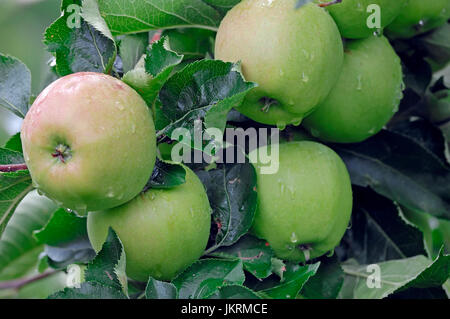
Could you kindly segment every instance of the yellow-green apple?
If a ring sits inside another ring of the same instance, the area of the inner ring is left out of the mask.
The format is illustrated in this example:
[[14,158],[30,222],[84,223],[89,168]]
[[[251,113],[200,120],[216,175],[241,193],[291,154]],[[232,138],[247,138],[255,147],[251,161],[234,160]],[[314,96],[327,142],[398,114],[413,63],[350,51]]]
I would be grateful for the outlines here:
[[372,136],[380,131],[392,117],[398,109],[402,97],[403,79],[401,63],[399,58],[385,37],[371,37],[360,40],[347,41],[346,45],[344,66],[338,82],[329,95],[317,108],[313,113],[304,120],[303,125],[308,128],[312,135],[323,140],[342,143],[349,143],[360,142]]
[[327,11],[311,3],[296,9],[297,0],[244,0],[229,11],[221,23],[216,37],[215,58],[229,62],[241,62],[242,71],[246,80],[256,82],[259,86],[248,93],[243,103],[238,109],[243,114],[258,122],[271,125],[277,125],[281,128],[289,124],[299,124],[327,95],[336,82],[343,63],[343,45],[337,26]]
[[[352,190],[349,175],[345,165],[339,156],[330,148],[320,143],[309,141],[283,143],[279,145],[279,171],[274,174],[260,174],[260,168],[266,165],[258,161],[254,163],[257,173],[258,206],[252,230],[255,235],[266,240],[279,258],[297,262],[304,262],[323,255],[332,250],[338,245],[348,226],[352,209]],[[255,151],[267,152],[259,149]]]
[[122,242],[126,255],[126,271],[128,276],[139,281],[147,281],[149,276],[161,280],[170,280],[201,256],[206,246],[209,237],[211,221],[211,210],[206,192],[202,183],[198,178],[189,168],[185,167],[186,173],[186,183],[169,189],[150,189],[139,195],[127,204],[108,210],[88,213],[88,230],[89,238],[95,250],[99,252],[106,237],[110,226],[115,230]]
[[433,0],[429,1],[419,0],[408,0],[406,7],[401,12],[399,15],[387,29],[387,34],[392,37],[397,38],[409,38],[436,28],[446,23],[450,17],[450,0]]

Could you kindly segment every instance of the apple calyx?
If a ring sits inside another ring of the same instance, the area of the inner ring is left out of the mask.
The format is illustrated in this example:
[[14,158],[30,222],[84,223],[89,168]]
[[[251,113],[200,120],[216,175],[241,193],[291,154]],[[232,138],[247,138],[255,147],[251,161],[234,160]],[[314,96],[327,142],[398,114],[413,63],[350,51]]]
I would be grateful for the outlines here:
[[275,99],[268,97],[262,97],[259,101],[263,106],[261,109],[261,111],[266,113],[269,112],[271,106],[275,105],[279,105],[279,102]]
[[55,152],[51,154],[53,158],[57,158],[60,162],[65,163],[69,160],[71,159],[72,155],[71,149],[68,145],[62,144],[60,144],[55,148]]
[[309,244],[302,244],[297,246],[299,250],[303,252],[305,258],[305,262],[308,262],[310,259],[310,251],[312,250],[312,246]]

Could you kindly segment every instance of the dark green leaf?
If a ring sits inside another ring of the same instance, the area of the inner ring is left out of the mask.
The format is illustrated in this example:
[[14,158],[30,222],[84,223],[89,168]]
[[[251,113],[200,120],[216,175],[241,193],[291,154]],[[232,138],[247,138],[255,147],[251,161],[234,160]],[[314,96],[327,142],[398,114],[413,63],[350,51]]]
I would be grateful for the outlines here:
[[325,256],[320,259],[321,262],[316,275],[310,278],[303,287],[301,293],[302,297],[309,299],[336,299],[338,296],[344,281],[344,273],[335,254],[333,257],[329,257]]
[[31,75],[29,69],[20,61],[14,58],[0,54],[0,107],[7,109],[19,117],[24,118],[28,110],[31,93]]
[[68,22],[76,13],[65,12],[63,16],[59,18],[46,30],[44,42],[47,46],[48,51],[52,52],[56,58],[56,69],[58,74],[62,76],[77,72],[87,71],[103,73],[108,73],[112,68],[116,55],[116,47],[114,41],[103,33],[97,30],[98,25],[94,26],[90,25],[80,17],[79,27],[69,27]]
[[420,230],[405,221],[399,208],[388,199],[381,196],[370,190],[354,187],[355,207],[352,216],[351,227],[346,233],[339,247],[336,251],[341,260],[346,260],[352,258],[356,259],[360,264],[368,264],[381,261],[411,257],[418,255],[426,255],[423,236]]
[[320,263],[321,262],[313,264],[304,266],[288,264],[284,273],[284,277],[280,284],[271,288],[261,291],[263,294],[275,299],[295,299],[305,284],[311,277],[315,275],[319,267]]
[[227,286],[219,287],[215,293],[208,298],[209,299],[261,299],[261,297],[255,292],[248,288],[244,286],[238,285],[231,285]]
[[157,159],[151,178],[146,187],[147,188],[172,188],[185,183],[186,172],[182,165],[178,164],[166,162]]
[[259,279],[263,279],[272,274],[272,259],[274,254],[271,248],[267,245],[266,241],[258,239],[250,235],[246,235],[233,245],[228,247],[222,247],[214,251],[211,255],[217,257],[225,258],[240,259],[244,265],[244,269]]
[[235,284],[242,285],[245,279],[242,262],[238,260],[226,261],[228,260],[208,259],[204,259],[195,263],[173,280],[173,283],[178,290],[180,299],[191,299],[206,298],[213,294],[218,287]]
[[[176,136],[171,136],[176,128],[186,128],[193,138],[194,134],[194,122],[203,119],[205,128],[216,128],[223,131],[225,127],[227,114],[232,108],[240,105],[248,91],[257,85],[256,84],[244,81],[241,74],[235,70],[235,64],[211,60],[202,60],[190,64],[182,70],[173,75],[163,87],[159,95],[161,103],[160,110],[156,110],[157,117],[155,123],[156,129],[160,131],[158,135],[165,135],[177,140]],[[194,148],[203,150],[203,146],[183,139],[182,143]]]
[[66,288],[62,291],[54,294],[49,297],[49,299],[127,299],[127,297],[119,290],[101,284],[97,282],[86,282],[81,284],[80,288]]
[[450,219],[450,168],[439,158],[414,139],[394,132],[383,130],[382,132],[362,143],[343,145],[334,145],[334,148],[344,160],[349,170],[353,183],[360,186],[369,186],[380,194],[413,210],[429,213],[437,217]]
[[145,294],[147,299],[176,299],[177,297],[177,290],[175,286],[173,284],[161,281],[156,280],[152,278],[150,278],[147,284],[146,291],[145,289]]
[[213,222],[217,229],[217,233],[213,247],[209,248],[208,253],[221,246],[228,246],[233,244],[249,230],[253,222],[257,203],[256,199],[257,195],[255,190],[256,184],[256,174],[252,164],[224,165],[217,169],[206,171],[198,171],[197,174],[205,186],[213,213]]

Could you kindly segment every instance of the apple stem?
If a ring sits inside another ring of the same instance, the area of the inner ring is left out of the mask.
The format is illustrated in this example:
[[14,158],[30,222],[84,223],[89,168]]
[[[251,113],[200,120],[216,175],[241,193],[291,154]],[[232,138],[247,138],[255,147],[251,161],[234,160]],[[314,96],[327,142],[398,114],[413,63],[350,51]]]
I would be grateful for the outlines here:
[[337,4],[342,2],[342,0],[332,0],[334,1],[330,1],[325,3],[321,3],[320,2],[319,7],[326,7],[332,5]]
[[27,170],[28,168],[26,164],[9,164],[5,165],[0,165],[0,172],[14,172],[22,170]]

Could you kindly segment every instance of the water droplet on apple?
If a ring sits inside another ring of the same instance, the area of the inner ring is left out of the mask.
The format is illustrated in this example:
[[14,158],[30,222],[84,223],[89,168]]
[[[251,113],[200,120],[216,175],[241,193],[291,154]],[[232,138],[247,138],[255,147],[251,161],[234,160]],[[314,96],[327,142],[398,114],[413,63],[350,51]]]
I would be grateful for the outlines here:
[[284,122],[280,122],[282,121],[278,122],[277,121],[276,125],[279,130],[284,130],[286,127],[286,123]]
[[359,75],[357,77],[357,85],[356,89],[359,91],[363,90],[362,89],[362,77],[363,76]]
[[297,244],[298,239],[296,234],[297,233],[293,232],[290,237],[290,241],[295,244],[296,242]]
[[293,125],[295,126],[299,126],[302,122],[303,118],[298,118],[293,120]]
[[302,76],[302,81],[305,83],[309,82],[309,78],[303,71]]

